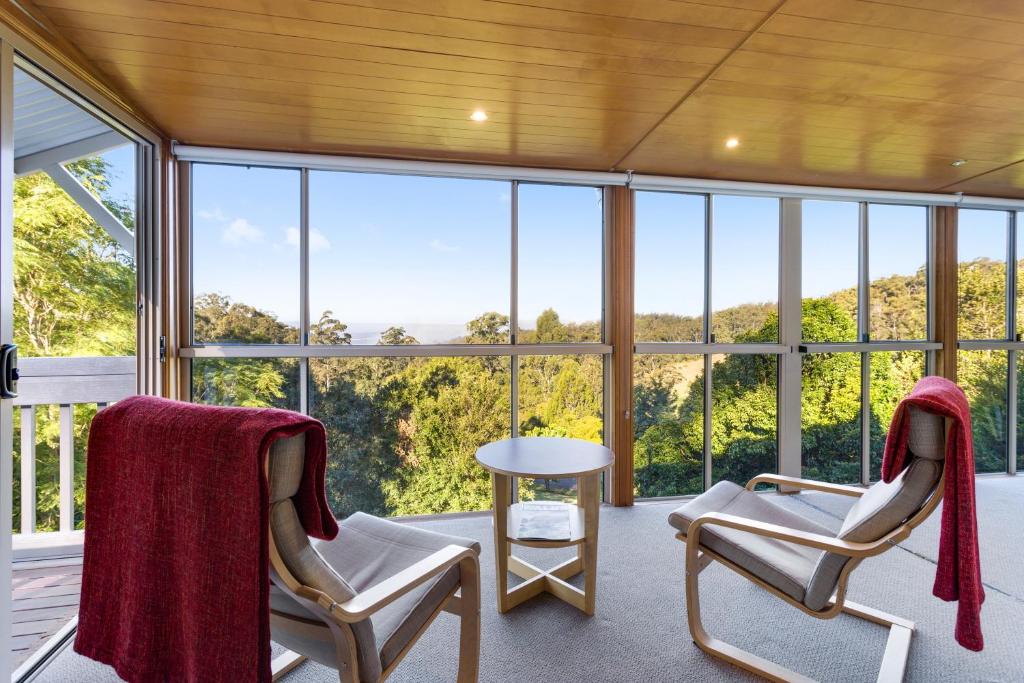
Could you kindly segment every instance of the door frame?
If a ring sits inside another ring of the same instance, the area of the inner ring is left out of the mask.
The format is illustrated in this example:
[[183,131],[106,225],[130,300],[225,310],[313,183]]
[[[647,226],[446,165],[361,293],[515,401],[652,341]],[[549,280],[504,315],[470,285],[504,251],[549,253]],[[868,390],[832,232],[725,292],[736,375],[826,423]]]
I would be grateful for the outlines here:
[[[137,288],[137,392],[160,395],[165,391],[159,338],[164,334],[166,302],[162,267],[164,263],[166,187],[163,177],[166,142],[155,128],[120,103],[111,91],[53,44],[54,40],[6,8],[0,8],[0,342],[13,340],[13,78],[15,66],[25,69],[137,144],[136,169],[137,197],[136,252]],[[11,596],[13,553],[13,405],[10,399],[0,401],[0,573],[0,669],[0,681],[14,674],[11,654],[7,648],[12,635]],[[74,631],[74,619],[18,669],[18,681],[33,678],[70,639]]]

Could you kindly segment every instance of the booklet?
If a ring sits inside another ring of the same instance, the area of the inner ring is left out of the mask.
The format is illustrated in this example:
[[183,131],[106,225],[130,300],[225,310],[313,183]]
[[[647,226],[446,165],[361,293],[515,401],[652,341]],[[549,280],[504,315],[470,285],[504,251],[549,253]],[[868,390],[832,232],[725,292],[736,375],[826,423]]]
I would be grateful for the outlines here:
[[519,525],[515,536],[522,540],[535,540],[568,541],[571,535],[570,524],[570,512],[571,506],[562,503],[542,502],[530,502],[520,503],[520,510]]

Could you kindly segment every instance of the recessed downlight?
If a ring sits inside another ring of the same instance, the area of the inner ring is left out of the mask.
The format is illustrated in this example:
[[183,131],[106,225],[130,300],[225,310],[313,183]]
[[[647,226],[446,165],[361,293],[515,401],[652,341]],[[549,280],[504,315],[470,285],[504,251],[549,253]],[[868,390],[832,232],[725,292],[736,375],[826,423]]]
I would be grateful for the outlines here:
[[731,137],[726,140],[725,144],[726,148],[731,149],[737,148],[740,144],[740,140],[735,137]]
[[952,161],[950,165],[954,167],[959,167],[964,165],[969,162],[965,159],[959,159]]
[[474,110],[470,116],[471,120],[478,122],[483,122],[488,120],[488,115],[483,109]]

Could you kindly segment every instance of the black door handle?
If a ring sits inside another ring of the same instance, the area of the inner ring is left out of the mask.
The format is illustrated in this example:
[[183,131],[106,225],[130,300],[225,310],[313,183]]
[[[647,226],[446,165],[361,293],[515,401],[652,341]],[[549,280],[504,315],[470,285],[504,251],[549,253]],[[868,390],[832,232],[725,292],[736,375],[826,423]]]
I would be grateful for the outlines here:
[[8,399],[17,397],[17,383],[20,377],[17,365],[17,345],[13,344],[3,344],[0,348],[0,399]]

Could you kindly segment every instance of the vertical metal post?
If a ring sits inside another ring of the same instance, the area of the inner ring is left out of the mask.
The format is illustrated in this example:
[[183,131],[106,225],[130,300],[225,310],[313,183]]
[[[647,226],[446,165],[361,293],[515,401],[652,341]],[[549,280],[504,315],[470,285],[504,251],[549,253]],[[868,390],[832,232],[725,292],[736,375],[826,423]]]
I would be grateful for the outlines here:
[[[703,478],[704,490],[710,489],[713,482],[712,421],[713,358],[710,352],[704,354],[704,394],[703,431],[703,453],[704,461]],[[712,342],[712,271],[713,233],[713,196],[705,195],[705,251],[703,340],[706,344]]]
[[871,474],[870,470],[871,456],[871,422],[870,389],[871,356],[869,352],[861,353],[861,484],[867,486],[870,482]]
[[[868,203],[862,201],[859,205],[858,290],[858,337],[860,342],[865,343],[870,342],[871,319],[870,274],[869,251],[870,244],[869,207]],[[861,469],[860,479],[862,484],[867,485],[870,480],[871,417],[870,398],[870,352],[862,352],[861,357],[861,451],[860,455]]]
[[[1017,253],[1017,215],[1015,211],[1007,211],[1007,270],[1006,274],[1007,290],[1007,339],[1013,341],[1018,340],[1016,319],[1017,315]],[[1007,472],[1012,475],[1016,474],[1018,404],[1017,349],[1010,349],[1007,355],[1008,371],[1007,394]]]
[[[937,207],[932,206],[927,209],[928,222],[927,235],[928,239],[927,248],[926,281],[926,302],[927,324],[926,339],[933,342],[938,340],[937,300],[938,294],[936,271],[939,266],[938,232]],[[937,374],[936,351],[925,351],[925,375]]]
[[704,343],[712,343],[712,260],[713,238],[713,197],[705,194],[705,233],[704,244],[705,248],[704,261],[704,311],[702,331]]
[[[510,213],[510,293],[509,326],[510,343],[514,346],[519,343],[518,282],[518,218],[519,184],[518,180],[512,180],[510,191],[511,202]],[[510,359],[510,368],[511,372],[510,383],[511,399],[510,408],[510,429],[512,438],[519,438],[519,378],[520,366],[518,354],[513,353]],[[511,500],[518,503],[518,478],[511,478],[512,485]]]
[[[307,346],[309,342],[310,319],[309,288],[309,168],[303,168],[300,172],[300,190],[299,263],[300,285],[299,320],[298,341],[300,346]],[[309,397],[309,358],[303,356],[299,361],[299,390],[300,412],[308,414],[310,410]]]
[[802,200],[794,198],[785,198],[780,201],[780,224],[779,343],[788,346],[788,352],[781,355],[779,366],[778,408],[777,412],[778,456],[777,468],[781,475],[799,477],[802,473],[801,422],[801,386],[802,380],[801,355],[797,352],[802,339]]
[[[611,344],[615,342],[612,326],[614,312],[609,312],[613,286],[612,279],[613,240],[610,232],[619,228],[615,224],[617,212],[613,190],[607,187],[601,189],[602,214],[602,298],[601,315],[602,343]],[[622,389],[614,380],[612,354],[602,354],[602,428],[603,445],[614,450],[618,418],[616,411],[616,393]],[[614,498],[612,489],[615,468],[611,467],[605,470],[601,478],[603,500],[611,502]],[[632,395],[630,397],[624,423],[631,424],[629,415],[633,409]],[[633,340],[629,339],[630,351]],[[633,193],[627,186],[627,192]]]
[[1007,467],[1007,473],[1015,476],[1017,469],[1016,465],[1017,455],[1017,437],[1018,401],[1017,396],[1018,388],[1017,365],[1018,350],[1012,349],[1007,352],[1007,368],[1008,372],[1007,393]]
[[713,373],[713,355],[707,352],[704,356],[704,393],[703,430],[704,463],[703,478],[704,490],[709,489],[713,483],[712,423],[712,395]]

